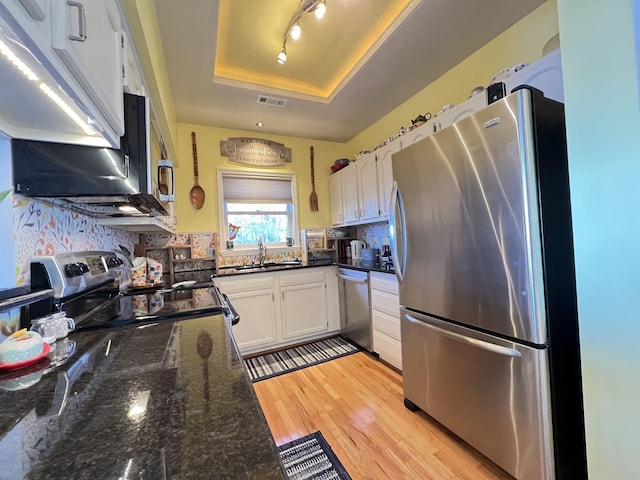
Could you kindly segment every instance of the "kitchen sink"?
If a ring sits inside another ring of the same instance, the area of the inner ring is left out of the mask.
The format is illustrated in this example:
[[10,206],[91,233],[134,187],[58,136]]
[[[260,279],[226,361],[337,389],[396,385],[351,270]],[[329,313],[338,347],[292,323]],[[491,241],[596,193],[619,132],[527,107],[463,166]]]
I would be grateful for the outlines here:
[[282,262],[265,262],[262,266],[254,264],[237,266],[221,267],[220,272],[221,275],[235,273],[252,273],[263,272],[271,270],[280,270],[294,268],[301,266],[301,261],[284,261]]
[[301,261],[297,260],[292,260],[294,261],[271,262],[266,262],[262,265],[265,267],[287,266],[299,266],[301,265]]

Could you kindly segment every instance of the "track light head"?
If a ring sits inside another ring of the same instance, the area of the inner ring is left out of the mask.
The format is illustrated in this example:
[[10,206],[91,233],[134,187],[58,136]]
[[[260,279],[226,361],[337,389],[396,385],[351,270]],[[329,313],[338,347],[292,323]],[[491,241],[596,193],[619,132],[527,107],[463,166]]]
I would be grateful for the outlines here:
[[296,23],[291,29],[290,31],[290,35],[292,39],[297,40],[299,39],[301,34],[301,30],[300,26]]
[[314,14],[317,19],[321,19],[325,16],[326,12],[326,4],[324,0],[317,4],[317,5],[315,9],[314,10]]

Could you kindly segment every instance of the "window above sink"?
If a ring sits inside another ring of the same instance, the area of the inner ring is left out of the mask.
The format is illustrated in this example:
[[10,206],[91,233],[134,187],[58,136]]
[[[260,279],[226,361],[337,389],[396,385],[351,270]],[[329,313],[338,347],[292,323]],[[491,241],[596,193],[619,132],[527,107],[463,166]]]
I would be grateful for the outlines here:
[[[221,245],[229,250],[255,250],[258,246],[258,239],[262,237],[267,247],[284,247],[296,243],[297,231],[296,175],[291,173],[271,173],[218,169],[218,189],[220,212],[219,216],[220,220]],[[287,239],[293,240],[288,243]]]

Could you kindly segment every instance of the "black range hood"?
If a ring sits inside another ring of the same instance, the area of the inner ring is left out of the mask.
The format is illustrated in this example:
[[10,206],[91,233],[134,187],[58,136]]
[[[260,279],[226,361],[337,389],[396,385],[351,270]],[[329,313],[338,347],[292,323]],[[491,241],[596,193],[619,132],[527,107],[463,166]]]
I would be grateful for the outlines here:
[[147,98],[125,93],[125,134],[121,139],[121,150],[115,149],[17,139],[11,140],[14,188],[16,194],[43,199],[89,215],[100,217],[127,216],[147,216],[168,215],[167,209],[159,199],[159,192],[154,188],[152,180],[152,168],[149,153],[149,133],[148,102]]

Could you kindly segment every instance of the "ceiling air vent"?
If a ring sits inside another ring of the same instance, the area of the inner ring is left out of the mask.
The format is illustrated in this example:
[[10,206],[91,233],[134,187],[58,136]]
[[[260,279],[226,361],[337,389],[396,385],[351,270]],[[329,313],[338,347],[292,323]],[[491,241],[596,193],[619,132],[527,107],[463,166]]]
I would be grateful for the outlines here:
[[286,106],[288,100],[281,98],[271,96],[261,95],[263,94],[257,96],[257,103],[267,105],[282,107]]

